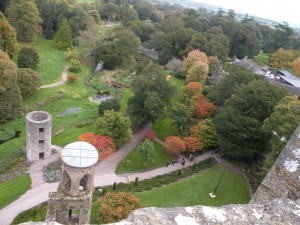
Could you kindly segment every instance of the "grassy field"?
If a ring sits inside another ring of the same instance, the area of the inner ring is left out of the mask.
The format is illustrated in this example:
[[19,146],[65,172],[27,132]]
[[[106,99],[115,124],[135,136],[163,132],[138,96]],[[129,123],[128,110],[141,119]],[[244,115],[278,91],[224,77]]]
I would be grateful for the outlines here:
[[90,219],[90,224],[98,224],[98,221],[96,220],[97,216],[97,211],[99,210],[100,204],[99,202],[92,202],[92,205]]
[[135,149],[124,159],[128,160],[127,167],[126,169],[124,166],[124,161],[121,162],[118,166],[116,170],[117,175],[118,174],[123,173],[147,171],[161,167],[165,166],[167,161],[171,162],[178,157],[175,155],[171,155],[167,153],[163,146],[158,143],[154,143],[157,155],[152,162],[145,165],[144,164],[141,158],[138,154],[138,153],[137,149]]
[[20,48],[25,46],[32,47],[38,52],[40,58],[40,62],[38,67],[37,72],[40,76],[42,85],[46,84],[50,84],[60,80],[62,72],[67,63],[66,62],[64,55],[64,51],[61,51],[54,48],[54,41],[52,40],[47,40],[42,38],[38,38],[32,43],[27,44],[22,43],[20,44]]
[[[249,202],[250,197],[244,177],[218,165],[199,174],[194,176],[194,177],[177,182],[164,187],[158,188],[152,190],[134,194],[141,199],[142,204],[146,207],[179,207],[199,205],[214,206],[220,206],[230,204],[244,204]],[[217,198],[210,198],[208,194],[214,190],[222,173],[224,174],[219,187],[215,194],[216,194]]]
[[262,52],[261,52],[256,56],[255,57],[255,61],[260,64],[263,65],[268,65],[269,63],[269,56],[266,54]]
[[126,89],[125,88],[123,96],[120,103],[120,111],[123,115],[125,113],[127,104],[130,97],[131,97],[132,93],[132,89],[128,89],[130,88]]
[[25,174],[27,175],[20,176],[16,178],[6,182],[0,184],[0,209],[17,199],[18,197],[24,193],[29,189],[31,184],[31,180],[29,174]]
[[87,125],[89,126],[77,127],[69,129],[62,133],[56,136],[52,139],[52,143],[55,145],[63,147],[70,143],[71,143],[78,140],[78,136],[84,133],[89,132],[95,132],[95,126],[93,125]]
[[176,136],[178,134],[178,130],[175,125],[174,127],[172,124],[172,122],[173,122],[171,118],[163,118],[165,119],[160,118],[156,120],[153,125],[152,128],[156,133],[157,137],[162,141],[164,141],[167,137],[172,135]]

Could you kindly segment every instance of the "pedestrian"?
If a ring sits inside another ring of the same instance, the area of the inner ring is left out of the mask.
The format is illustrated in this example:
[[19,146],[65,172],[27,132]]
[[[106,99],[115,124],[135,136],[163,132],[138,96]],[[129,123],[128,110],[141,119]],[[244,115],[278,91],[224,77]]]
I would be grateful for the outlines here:
[[194,159],[194,156],[192,156],[190,160],[191,163]]
[[176,162],[176,160],[175,158],[172,164],[174,166]]
[[183,166],[185,166],[185,160],[183,160],[182,165]]
[[168,167],[170,163],[169,164],[169,160],[168,162],[167,160],[166,167]]
[[189,161],[191,161],[192,155],[191,153],[189,156]]

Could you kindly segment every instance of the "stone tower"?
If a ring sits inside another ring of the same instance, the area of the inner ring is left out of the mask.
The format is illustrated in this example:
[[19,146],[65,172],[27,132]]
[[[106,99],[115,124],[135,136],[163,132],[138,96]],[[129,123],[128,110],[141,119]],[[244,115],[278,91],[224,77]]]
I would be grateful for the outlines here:
[[40,111],[34,111],[27,114],[26,119],[26,140],[27,156],[27,160],[31,162],[36,160],[47,159],[51,154],[51,138],[52,116],[48,112]]
[[94,166],[98,159],[98,153],[95,147],[88,143],[80,141],[69,144],[63,148],[61,155],[62,157],[62,178],[59,184],[58,191],[49,193],[48,209],[46,222],[54,221],[63,224],[89,224],[92,198],[94,171]]

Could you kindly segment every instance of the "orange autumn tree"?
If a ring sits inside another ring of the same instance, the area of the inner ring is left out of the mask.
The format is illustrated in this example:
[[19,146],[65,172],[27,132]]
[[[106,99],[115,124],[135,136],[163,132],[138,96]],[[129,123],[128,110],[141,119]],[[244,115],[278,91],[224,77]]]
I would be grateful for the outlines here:
[[99,156],[99,160],[102,160],[112,155],[113,155],[116,150],[116,147],[111,137],[107,136],[103,136],[97,135],[92,132],[88,132],[83,134],[78,137],[78,140],[87,142],[91,144],[98,150]]
[[292,63],[292,66],[295,73],[299,78],[300,76],[300,57],[296,58]]
[[178,154],[186,150],[186,147],[184,142],[180,137],[174,136],[170,136],[168,137],[167,137],[164,143],[164,147],[165,147],[168,153],[174,154]]
[[98,219],[97,217],[98,222],[102,224],[111,223],[117,222],[128,217],[129,214],[134,210],[142,207],[141,203],[140,203],[138,198],[131,194],[127,192],[121,192],[117,193],[109,192],[103,196],[98,199],[99,204],[100,202],[100,207],[98,211]]
[[217,107],[211,103],[206,100],[205,98],[200,98],[196,104],[196,110],[195,114],[198,119],[202,120],[209,116],[214,115],[212,114],[216,111]]
[[200,61],[208,65],[209,63],[208,57],[207,57],[205,53],[200,51],[201,50],[196,49],[188,53],[187,57],[184,59],[183,64],[183,69],[186,73],[195,63],[196,62]]
[[194,137],[184,137],[183,140],[186,146],[186,150],[190,152],[195,152],[203,149],[203,145],[199,139],[200,138]]

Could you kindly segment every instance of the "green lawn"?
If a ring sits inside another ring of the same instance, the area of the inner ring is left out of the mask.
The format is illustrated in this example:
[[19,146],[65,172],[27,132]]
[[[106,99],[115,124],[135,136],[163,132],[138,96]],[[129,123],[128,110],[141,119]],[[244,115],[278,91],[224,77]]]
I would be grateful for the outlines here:
[[174,136],[178,135],[178,129],[174,126],[171,125],[173,121],[171,118],[163,118],[165,119],[160,118],[156,120],[153,125],[152,128],[156,133],[157,137],[162,141],[163,141],[169,136],[174,135]]
[[89,132],[95,132],[95,126],[93,125],[89,125],[87,126],[81,127],[77,127],[69,129],[62,133],[56,136],[52,139],[52,143],[58,146],[64,147],[65,146],[68,144],[78,140],[78,136],[84,133]]
[[97,211],[99,210],[100,204],[99,202],[92,202],[92,205],[90,217],[90,224],[98,224],[98,221],[96,220],[97,216]]
[[0,184],[0,209],[4,207],[15,200],[29,189],[30,189],[31,184],[31,180],[29,174],[26,174],[13,179],[9,181],[4,182]]
[[167,153],[163,146],[158,143],[154,143],[157,155],[152,162],[145,165],[144,164],[141,158],[138,154],[138,152],[136,148],[124,159],[128,160],[127,167],[126,169],[124,166],[124,162],[122,161],[118,166],[116,170],[117,175],[118,174],[123,173],[139,172],[144,171],[148,171],[161,167],[165,166],[167,161],[171,162],[178,157],[175,155],[171,155]]
[[48,202],[45,202],[33,208],[26,210],[22,212],[16,216],[11,224],[12,225],[16,225],[21,223],[25,223],[29,221],[35,222],[44,221],[45,221],[48,207]]
[[129,89],[125,89],[123,95],[123,96],[120,103],[120,111],[123,115],[125,113],[128,101],[132,94],[132,89],[128,88]]
[[[229,170],[219,165],[207,170],[200,174],[194,176],[194,177],[177,182],[164,187],[158,188],[152,190],[134,194],[141,199],[142,204],[146,207],[179,207],[199,205],[216,206],[220,206],[230,204],[244,204],[249,202],[250,197],[244,177]],[[217,198],[210,198],[208,194],[214,190],[223,171],[224,174],[219,187],[215,194],[216,194]]]
[[264,65],[268,65],[269,63],[269,56],[266,54],[262,52],[261,52],[256,56],[255,57],[255,61],[260,64]]
[[61,51],[54,48],[54,42],[55,41],[51,40],[44,39],[40,37],[36,38],[34,42],[30,43],[22,43],[20,44],[20,48],[25,46],[33,48],[38,52],[40,58],[40,62],[38,67],[37,72],[40,76],[42,85],[46,84],[50,84],[60,80],[62,72],[67,63],[66,62],[64,55],[64,51]]
[[171,79],[170,80],[171,84],[174,86],[179,90],[181,87],[185,85],[185,80],[183,79],[181,79],[174,77]]

